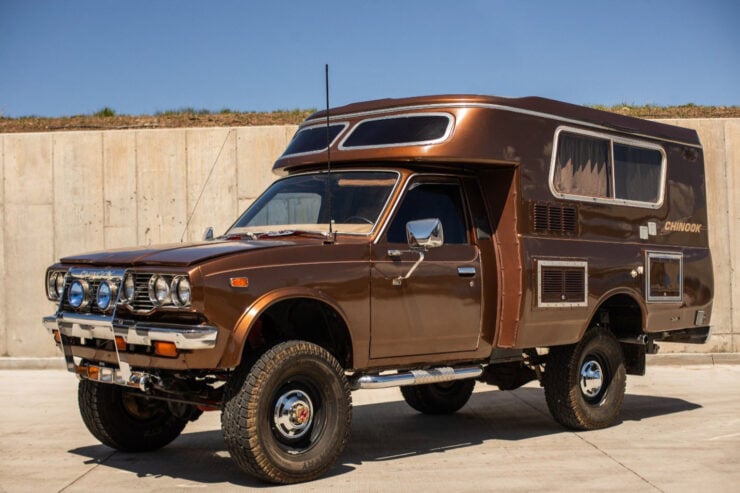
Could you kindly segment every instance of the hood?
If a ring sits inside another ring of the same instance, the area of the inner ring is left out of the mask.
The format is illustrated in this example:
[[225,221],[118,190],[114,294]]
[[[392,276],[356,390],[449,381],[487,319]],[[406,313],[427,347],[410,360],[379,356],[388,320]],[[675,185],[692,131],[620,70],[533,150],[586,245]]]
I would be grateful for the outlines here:
[[291,245],[295,242],[287,241],[211,241],[192,243],[184,243],[109,250],[61,258],[61,263],[80,264],[92,264],[116,266],[166,265],[171,266],[188,266],[209,259],[247,251]]

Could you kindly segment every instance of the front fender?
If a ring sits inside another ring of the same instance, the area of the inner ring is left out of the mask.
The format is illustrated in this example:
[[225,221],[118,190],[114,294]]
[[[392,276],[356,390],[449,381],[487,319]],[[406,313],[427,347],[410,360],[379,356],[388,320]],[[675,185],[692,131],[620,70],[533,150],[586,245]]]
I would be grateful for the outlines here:
[[283,287],[264,294],[247,307],[239,319],[231,332],[228,343],[220,364],[221,368],[234,368],[240,364],[245,344],[255,323],[268,308],[279,302],[291,299],[310,299],[322,302],[332,308],[342,319],[345,325],[349,329],[348,317],[342,308],[334,300],[318,290],[304,287]]

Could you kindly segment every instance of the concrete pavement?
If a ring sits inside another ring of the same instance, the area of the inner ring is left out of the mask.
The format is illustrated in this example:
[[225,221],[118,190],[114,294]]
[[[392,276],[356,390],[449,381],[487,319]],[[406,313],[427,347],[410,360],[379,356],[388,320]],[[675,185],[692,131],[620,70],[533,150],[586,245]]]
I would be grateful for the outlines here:
[[235,491],[268,487],[286,491],[412,491],[416,492],[511,491],[736,491],[740,480],[740,365],[650,366],[646,377],[629,377],[621,424],[605,430],[576,433],[564,430],[549,417],[542,391],[535,382],[513,392],[501,392],[479,383],[469,404],[454,416],[426,417],[411,410],[402,400],[398,389],[355,392],[352,435],[346,450],[328,476],[311,483],[286,487],[269,487],[244,475],[232,464],[221,436],[218,413],[206,413],[199,421],[189,424],[182,436],[160,451],[142,454],[119,453],[99,444],[86,430],[79,417],[76,401],[76,378],[62,370],[2,370],[0,378],[0,492],[161,491],[204,489],[211,491]]

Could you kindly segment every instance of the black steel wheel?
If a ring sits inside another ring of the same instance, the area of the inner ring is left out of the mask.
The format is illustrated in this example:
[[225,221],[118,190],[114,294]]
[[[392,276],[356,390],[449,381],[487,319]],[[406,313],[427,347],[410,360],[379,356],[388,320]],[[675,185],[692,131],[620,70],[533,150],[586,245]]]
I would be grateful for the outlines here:
[[164,401],[146,398],[141,392],[116,385],[95,382],[87,380],[80,380],[78,388],[78,403],[83,421],[88,429],[101,443],[118,450],[129,452],[138,452],[155,450],[165,446],[179,436],[188,421],[188,417],[179,417],[172,413],[168,404]]
[[618,418],[624,398],[626,383],[626,371],[621,346],[612,333],[604,328],[596,327],[589,330],[578,344],[551,348],[544,372],[545,395],[549,410],[556,421],[570,429],[585,430],[604,428],[613,424]]
[[320,346],[303,341],[289,341],[277,345],[265,353],[250,367],[238,370],[227,385],[226,400],[222,415],[222,427],[225,441],[233,459],[246,472],[266,481],[283,484],[309,481],[322,475],[333,465],[343,450],[349,435],[351,416],[351,403],[350,388],[342,368],[333,356]]
[[470,379],[431,384],[427,384],[401,387],[401,392],[406,402],[414,409],[422,413],[435,415],[444,414],[450,414],[455,412],[462,408],[468,401],[472,394],[475,384],[475,380]]

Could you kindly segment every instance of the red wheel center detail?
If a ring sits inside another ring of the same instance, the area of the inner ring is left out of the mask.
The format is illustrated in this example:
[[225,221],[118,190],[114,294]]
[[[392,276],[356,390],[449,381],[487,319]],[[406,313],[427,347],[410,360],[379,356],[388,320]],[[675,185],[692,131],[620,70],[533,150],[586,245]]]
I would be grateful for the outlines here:
[[310,416],[310,412],[307,406],[302,403],[298,403],[293,407],[292,412],[292,419],[295,424],[304,424],[309,420]]

